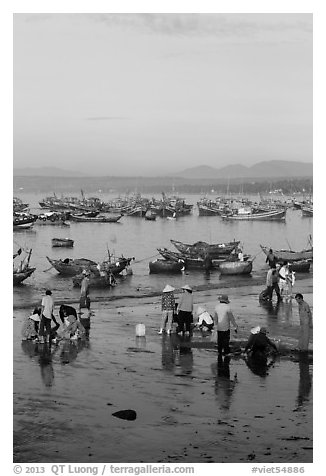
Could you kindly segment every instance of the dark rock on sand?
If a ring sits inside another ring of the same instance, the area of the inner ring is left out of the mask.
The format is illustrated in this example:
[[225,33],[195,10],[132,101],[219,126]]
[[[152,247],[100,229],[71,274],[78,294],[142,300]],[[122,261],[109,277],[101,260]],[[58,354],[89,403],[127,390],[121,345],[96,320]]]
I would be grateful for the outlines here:
[[137,418],[137,414],[136,411],[127,409],[129,410],[121,410],[114,413],[112,413],[112,415],[118,418],[128,420],[134,420]]

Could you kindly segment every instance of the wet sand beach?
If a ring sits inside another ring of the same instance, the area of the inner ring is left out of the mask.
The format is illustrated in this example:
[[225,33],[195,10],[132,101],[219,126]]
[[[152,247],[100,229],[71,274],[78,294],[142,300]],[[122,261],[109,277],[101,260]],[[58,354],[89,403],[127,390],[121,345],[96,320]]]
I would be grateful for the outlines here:
[[[191,339],[156,334],[160,325],[160,296],[121,299],[109,302],[94,302],[89,342],[52,346],[51,352],[44,346],[21,341],[20,333],[22,321],[30,309],[19,308],[14,311],[14,462],[122,462],[207,463],[266,462],[299,463],[312,462],[312,347],[306,356],[294,351],[298,341],[299,321],[296,301],[267,307],[259,305],[258,295],[263,287],[255,285],[225,289],[204,289],[193,294],[195,304],[205,303],[208,311],[212,312],[218,296],[225,291],[228,295],[239,326],[238,334],[230,333],[234,349],[245,344],[252,327],[262,324],[269,329],[269,337],[276,340],[280,348],[280,355],[264,370],[251,367],[242,355],[234,355],[219,362],[215,343],[209,334],[194,333]],[[312,277],[298,281],[295,291],[302,292],[306,301],[312,306]],[[115,418],[112,413],[127,409],[136,410],[137,418],[132,421]],[[143,322],[146,327],[146,337],[135,337],[135,325]]]

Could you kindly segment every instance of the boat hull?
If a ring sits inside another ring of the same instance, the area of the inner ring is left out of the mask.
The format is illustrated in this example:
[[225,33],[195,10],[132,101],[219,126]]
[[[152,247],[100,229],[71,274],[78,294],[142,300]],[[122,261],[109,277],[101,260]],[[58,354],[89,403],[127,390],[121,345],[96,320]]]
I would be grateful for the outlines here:
[[227,256],[238,246],[240,242],[236,241],[226,243],[210,244],[200,241],[191,245],[175,240],[170,239],[170,242],[182,253],[192,256],[202,256],[207,254],[211,259],[218,258],[222,256]]
[[264,220],[277,220],[282,221],[280,220],[285,220],[286,210],[276,210],[272,212],[251,213],[249,214],[223,215],[222,214],[222,218],[226,220],[236,221],[255,220],[255,221],[259,220],[263,221]]
[[[298,252],[287,250],[273,250],[274,255],[277,261],[286,261],[290,263],[290,262],[307,260],[312,260],[313,258],[313,248],[309,248],[311,249],[303,250]],[[260,245],[261,248],[266,255],[267,256],[270,248]]]
[[123,215],[112,216],[110,217],[99,216],[95,217],[79,216],[72,214],[70,218],[72,219],[70,220],[77,222],[98,223],[115,223],[117,222],[121,219]]
[[22,283],[22,282],[33,274],[36,269],[37,268],[30,268],[22,272],[13,273],[13,285],[18,285]]
[[89,260],[84,258],[72,260],[68,258],[68,262],[64,262],[63,260],[54,260],[46,257],[51,265],[62,275],[71,277],[76,275],[80,273],[84,270],[91,270],[92,268],[96,268],[97,264],[95,261]]
[[219,268],[221,274],[226,275],[235,275],[250,274],[252,271],[252,261],[245,261],[241,262],[239,261],[235,261],[233,262],[224,262],[220,263]]
[[170,273],[180,273],[184,267],[184,263],[179,262],[171,260],[159,259],[156,260],[151,262],[149,262],[149,270],[151,274]]
[[54,238],[51,240],[52,246],[53,247],[64,247],[69,248],[73,247],[74,243],[74,240],[70,239],[62,239]]

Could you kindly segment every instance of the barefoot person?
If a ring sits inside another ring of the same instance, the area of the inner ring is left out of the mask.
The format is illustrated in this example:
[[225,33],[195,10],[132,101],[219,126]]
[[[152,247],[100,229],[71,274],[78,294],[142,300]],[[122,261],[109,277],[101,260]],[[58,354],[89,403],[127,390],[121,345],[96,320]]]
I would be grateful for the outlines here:
[[309,339],[312,326],[312,314],[309,305],[305,302],[301,293],[297,293],[295,296],[295,300],[297,301],[299,308],[300,329],[298,346],[300,351],[308,351]]
[[83,278],[81,284],[81,292],[79,306],[79,314],[81,314],[81,309],[83,308],[87,308],[89,312],[90,310],[90,300],[89,293],[90,281],[89,277],[90,273],[85,270],[81,273],[83,274]]
[[176,289],[170,285],[166,285],[162,293],[161,303],[162,317],[161,327],[159,333],[160,335],[166,330],[167,334],[171,333],[172,322],[173,318],[173,314],[175,307],[175,299],[173,291]]
[[223,294],[219,298],[219,303],[215,306],[214,319],[216,326],[217,332],[218,354],[222,355],[223,351],[225,356],[230,354],[230,349],[229,345],[230,339],[230,326],[232,323],[237,333],[238,326],[236,322],[233,314],[230,307],[228,296]]

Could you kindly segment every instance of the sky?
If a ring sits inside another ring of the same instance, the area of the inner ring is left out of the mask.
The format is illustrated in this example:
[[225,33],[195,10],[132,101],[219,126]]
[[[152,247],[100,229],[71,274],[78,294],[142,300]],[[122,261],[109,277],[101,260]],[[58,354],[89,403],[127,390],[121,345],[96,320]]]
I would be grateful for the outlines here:
[[92,174],[129,175],[159,175],[201,165],[217,167],[238,163],[249,166],[264,160],[312,161],[312,13],[271,14],[175,13],[98,13],[15,13],[13,23],[13,162],[15,168],[53,166]]

